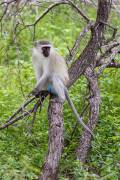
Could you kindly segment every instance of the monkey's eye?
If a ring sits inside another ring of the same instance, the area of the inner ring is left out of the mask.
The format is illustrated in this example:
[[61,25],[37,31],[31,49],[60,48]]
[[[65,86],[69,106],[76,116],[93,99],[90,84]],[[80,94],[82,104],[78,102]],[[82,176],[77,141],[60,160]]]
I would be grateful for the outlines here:
[[49,51],[50,49],[50,47],[42,47],[42,50],[45,51]]

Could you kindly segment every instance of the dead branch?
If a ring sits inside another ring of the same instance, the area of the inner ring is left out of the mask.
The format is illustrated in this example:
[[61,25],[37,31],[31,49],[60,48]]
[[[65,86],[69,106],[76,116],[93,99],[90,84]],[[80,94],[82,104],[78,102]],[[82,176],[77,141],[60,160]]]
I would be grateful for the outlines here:
[[13,124],[19,120],[20,120],[26,117],[26,116],[30,116],[32,112],[33,114],[34,112],[32,124],[34,123],[36,114],[38,107],[41,107],[45,98],[47,97],[49,93],[47,92],[49,91],[40,91],[39,96],[39,98],[37,102],[33,107],[34,108],[32,108],[28,110],[24,109],[36,98],[34,97],[32,98],[27,100],[25,103],[23,103],[21,107],[5,122],[6,123],[0,126],[0,130],[4,129]]
[[84,18],[87,23],[91,20],[77,7],[78,6],[74,4],[73,1],[69,0],[67,0],[72,7],[77,10],[78,13]]
[[23,111],[24,108],[32,102],[35,98],[35,97],[32,98],[27,101],[28,102],[23,103],[17,111],[5,122],[7,122],[11,121],[16,115]]
[[24,27],[21,29],[19,31],[17,35],[21,33],[20,32],[27,28],[28,27],[33,27],[34,29],[34,37],[35,35],[35,28],[38,23],[38,21],[39,23],[41,19],[50,12],[53,8],[62,4],[67,4],[67,3],[63,1],[64,2],[60,2],[62,1],[52,4],[46,9],[45,10],[36,20],[36,21],[30,24],[26,25],[25,24],[24,22]]
[[112,63],[108,64],[107,68],[120,68],[120,63],[116,62],[110,62]]
[[[105,27],[104,24],[99,24],[100,20],[101,21],[107,22],[108,16],[110,12],[110,1],[104,0],[106,1],[99,0],[97,15],[96,23],[94,28],[93,30],[92,37],[87,46],[83,52],[83,56],[85,52],[85,54],[88,62],[86,62],[85,67],[88,65],[86,65],[89,61],[89,65],[91,64],[93,66],[96,59],[98,49],[100,48],[104,39],[103,35]],[[86,77],[88,80],[90,87],[91,98],[90,99],[90,118],[88,121],[87,125],[92,131],[94,130],[97,123],[99,111],[100,99],[100,94],[96,76],[90,67],[87,67],[84,73]],[[77,154],[77,159],[84,163],[86,161],[88,152],[90,147],[91,141],[91,134],[89,133],[85,130],[80,139],[79,145],[77,149],[76,156]],[[89,51],[89,55],[88,53]],[[96,44],[93,44],[94,43]],[[83,73],[83,70],[82,71]]]
[[12,0],[10,1],[2,1],[4,2],[0,3],[0,6],[6,4],[4,5],[9,4],[10,4],[16,1],[17,0]]
[[8,9],[9,4],[8,3],[5,7],[5,9],[0,19],[0,23],[1,22],[6,14],[6,13]]
[[36,25],[43,17],[49,13],[49,11],[50,11],[55,7],[61,4],[66,4],[66,2],[57,2],[59,3],[55,3],[51,5],[46,9],[45,10],[37,19],[37,20],[33,23],[25,26],[27,27],[32,26],[36,26]]
[[[120,68],[120,63],[119,62],[115,62],[114,58],[105,68]],[[102,60],[101,62],[98,66],[97,64],[97,67],[103,65],[104,63]]]
[[34,108],[30,110],[26,111],[28,112],[21,113],[23,114],[18,117],[14,119],[13,119],[10,121],[6,123],[1,126],[0,125],[0,130],[2,130],[6,128],[8,128],[8,126],[9,126],[17,122],[17,121],[22,119],[26,117],[27,116],[28,116],[33,112]]
[[103,43],[107,44],[112,41],[115,37],[117,33],[117,28],[112,26],[112,25],[109,24],[105,22],[101,21],[100,23],[103,23],[111,29],[113,30],[112,36]]
[[108,17],[110,8],[108,0],[102,1],[103,0],[99,0],[99,4],[97,14],[96,22],[94,28],[93,27],[91,37],[87,45],[81,54],[69,70],[70,78],[70,82],[69,87],[80,77],[88,66],[96,61],[96,57],[97,53],[101,47],[104,40],[103,33],[104,35],[105,27],[106,25],[102,23],[102,24],[98,22],[102,21],[107,22]]
[[[112,51],[109,57],[107,62],[104,62],[98,70],[97,75],[99,76],[103,71],[107,66],[108,68],[108,66],[112,61],[115,57],[116,55],[116,53],[117,55],[120,50],[120,44],[119,46],[112,49],[111,51]],[[103,62],[102,59],[101,61]]]
[[49,10],[50,12],[53,8],[62,4],[66,4],[71,6],[78,11],[78,12],[87,22],[87,23],[91,20],[76,6],[72,1],[68,0],[64,0],[66,1],[61,1],[50,5],[37,19],[33,24],[27,25],[25,26],[35,26],[45,15],[49,13]]
[[36,26],[44,16],[48,14],[51,10],[57,6],[64,4],[69,5],[74,9],[84,18],[87,23],[91,20],[76,6],[71,0],[62,0],[64,1],[59,1],[50,5],[46,10],[45,8],[45,11],[38,17],[36,21],[30,24],[24,26],[18,33],[18,34],[22,31],[28,27],[32,27],[30,26],[34,27],[34,31]]
[[76,53],[78,48],[79,48],[81,40],[85,35],[93,26],[94,25],[92,21],[90,21],[84,28],[82,32],[81,31],[75,42],[71,50],[69,50],[69,54],[66,59],[67,63],[68,62],[72,59],[74,58],[72,57],[74,57]]
[[[113,7],[120,17],[120,11],[119,4],[118,5],[117,3],[115,4],[114,0],[112,3]],[[119,0],[118,1],[118,3],[120,2],[119,1]]]
[[[92,69],[92,67],[91,69],[90,67],[86,69],[85,73],[84,73],[89,83],[90,93],[90,117],[88,121],[87,126],[92,130],[90,131],[94,131],[95,128],[97,123],[99,113],[100,97],[100,93],[98,85],[97,78]],[[92,138],[90,133],[85,130],[84,131],[80,139],[80,140],[77,150],[76,155],[77,153],[77,159],[78,159],[82,162],[84,163],[86,161],[88,152],[89,152],[90,147],[91,143],[91,138]]]
[[112,52],[112,51],[114,48],[119,46],[120,44],[120,42],[116,41],[111,43],[110,43],[107,45],[103,46],[104,49],[105,47],[105,52],[100,55],[100,56],[96,61],[96,66],[99,66],[101,64],[101,60],[102,62],[105,58],[109,57]]
[[[36,103],[34,107],[34,111],[32,112],[34,112],[33,117],[31,124],[31,128],[30,131],[31,133],[36,119],[36,117],[37,112],[38,108],[42,105],[39,103],[43,103],[44,102],[40,102],[40,98],[37,103]],[[40,110],[41,112],[41,109]]]

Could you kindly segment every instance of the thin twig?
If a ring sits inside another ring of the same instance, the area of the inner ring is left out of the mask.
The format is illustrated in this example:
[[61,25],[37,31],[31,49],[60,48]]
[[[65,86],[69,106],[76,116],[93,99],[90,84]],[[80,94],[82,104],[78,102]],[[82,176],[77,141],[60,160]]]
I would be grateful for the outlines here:
[[40,105],[41,108],[40,102],[39,101],[35,104],[33,114],[34,112],[33,116],[32,123],[31,121],[30,133],[32,133],[32,130],[35,122],[37,111]]
[[97,76],[99,76],[104,70],[112,61],[115,57],[116,55],[120,50],[120,44],[118,47],[114,48],[115,49],[111,51],[113,51],[110,55],[110,57],[109,57],[107,62],[105,63],[98,69]]
[[7,4],[3,13],[0,19],[0,21],[2,21],[8,9],[9,4]]
[[10,122],[16,115],[23,111],[23,107],[24,108],[29,104],[36,98],[34,97],[33,97],[21,105],[19,109],[5,122]]
[[113,40],[115,37],[117,33],[117,29],[118,28],[114,27],[106,22],[101,21],[99,22],[104,24],[113,30],[113,32],[112,37],[111,37],[105,42],[106,44]]
[[77,12],[86,20],[87,24],[90,20],[77,6],[77,5],[74,4],[73,1],[69,0],[67,0],[71,6],[77,10]]
[[120,63],[116,62],[110,62],[112,63],[108,64],[107,68],[120,68]]
[[[44,100],[47,96],[49,94],[48,91],[41,91],[39,94],[39,98],[42,98],[40,99],[39,99],[32,109],[25,111],[25,112],[23,111],[26,106],[32,102],[35,98],[34,96],[32,99],[30,99],[26,102],[12,115],[6,122],[6,123],[1,126],[0,125],[0,130],[4,129],[13,124],[19,120],[23,119],[25,117],[30,115],[31,113],[36,112],[39,106],[41,107]],[[22,113],[22,115],[20,115],[17,117],[16,117],[21,111]]]
[[110,57],[108,56],[112,53],[112,49],[120,45],[120,43],[119,42],[116,42],[112,43],[108,45],[107,44],[107,48],[106,46],[102,46],[106,48],[106,51],[102,54],[100,56],[97,61],[97,65],[98,67],[101,63],[101,61],[108,57]]
[[9,121],[1,126],[0,125],[0,130],[4,129],[13,124],[19,120],[20,120],[27,116],[28,114],[29,116],[31,112],[32,113],[34,109],[33,109],[29,110],[29,111],[24,113],[20,116],[16,118],[11,120],[12,121]]
[[1,3],[0,2],[0,6],[4,4],[11,4],[11,3],[16,1],[17,0],[12,0],[7,2],[5,1]]
[[40,113],[42,109],[43,100],[44,101],[48,94],[49,93],[45,94],[39,98],[39,99],[36,104],[35,103],[33,114],[34,112],[32,122],[31,124],[30,133],[32,133],[32,131],[36,118],[37,111],[40,106]]
[[66,57],[66,61],[68,61],[69,62],[72,58],[73,60],[74,55],[75,55],[77,50],[80,45],[81,40],[90,29],[93,25],[93,23],[91,20],[84,28],[82,32],[81,31],[75,42],[71,50],[69,50],[69,54],[67,58]]
[[37,22],[40,22],[41,19],[51,11],[54,7],[64,4],[69,5],[75,9],[77,10],[77,11],[87,22],[87,23],[91,20],[76,6],[72,1],[68,0],[64,0],[66,1],[62,1],[52,4],[46,9],[45,10],[36,20],[36,21],[30,24],[24,26],[18,33],[19,35],[20,32],[28,27],[29,27],[33,26],[35,30],[35,26],[39,23]]

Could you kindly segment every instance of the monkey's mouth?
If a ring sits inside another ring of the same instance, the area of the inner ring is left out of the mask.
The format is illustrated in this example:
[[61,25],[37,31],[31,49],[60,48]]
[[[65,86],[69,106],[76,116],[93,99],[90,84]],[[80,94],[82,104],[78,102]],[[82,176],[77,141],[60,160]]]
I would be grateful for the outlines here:
[[43,55],[46,57],[50,56],[49,55],[49,53],[47,52],[43,52]]

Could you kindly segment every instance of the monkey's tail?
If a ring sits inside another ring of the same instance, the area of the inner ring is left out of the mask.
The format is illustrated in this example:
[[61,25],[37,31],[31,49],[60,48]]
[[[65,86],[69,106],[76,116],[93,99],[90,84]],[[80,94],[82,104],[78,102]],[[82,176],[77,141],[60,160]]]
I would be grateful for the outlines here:
[[82,126],[88,131],[89,131],[90,134],[94,137],[93,133],[92,132],[88,127],[88,125],[87,127],[83,121],[82,122],[82,117],[81,119],[74,105],[69,96],[69,94],[67,89],[65,86],[65,95],[68,102],[71,108],[77,119],[79,123],[81,123]]

